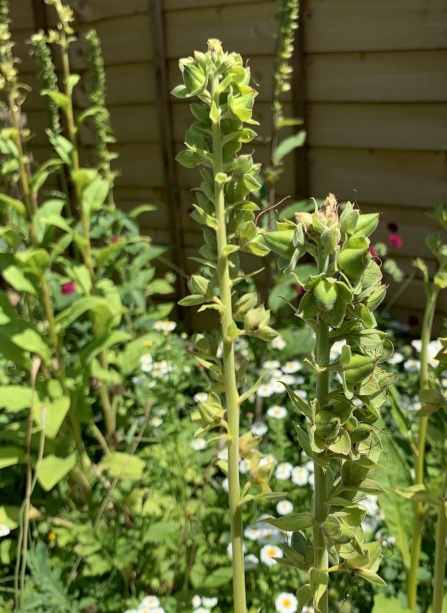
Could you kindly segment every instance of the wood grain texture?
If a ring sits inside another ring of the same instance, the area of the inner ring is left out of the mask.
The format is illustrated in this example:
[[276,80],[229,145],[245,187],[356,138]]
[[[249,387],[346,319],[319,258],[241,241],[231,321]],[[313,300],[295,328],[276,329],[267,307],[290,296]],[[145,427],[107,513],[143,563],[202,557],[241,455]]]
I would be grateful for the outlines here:
[[447,162],[445,153],[374,150],[364,150],[312,147],[309,154],[310,165],[311,193],[316,197],[324,197],[330,190],[341,200],[354,199],[354,190],[357,190],[357,200],[383,205],[387,204],[430,208],[447,196]]
[[443,151],[447,145],[447,112],[445,103],[314,103],[308,105],[309,128],[308,145],[318,147],[372,148],[414,151]]
[[307,49],[308,53],[323,52],[404,50],[447,48],[447,3],[443,0],[336,0],[308,0],[305,5]]
[[314,102],[445,102],[447,98],[447,49],[437,51],[411,51],[364,53],[335,53],[313,54],[307,56],[308,91],[308,101]]
[[276,6],[274,2],[258,0],[252,3],[240,3],[227,6],[223,3],[218,7],[192,9],[188,11],[166,13],[167,52],[169,59],[190,56],[195,49],[205,51],[207,40],[211,38],[217,38],[222,41],[224,49],[231,52],[236,51],[247,58],[259,55],[273,54],[275,45],[275,27],[274,15]]

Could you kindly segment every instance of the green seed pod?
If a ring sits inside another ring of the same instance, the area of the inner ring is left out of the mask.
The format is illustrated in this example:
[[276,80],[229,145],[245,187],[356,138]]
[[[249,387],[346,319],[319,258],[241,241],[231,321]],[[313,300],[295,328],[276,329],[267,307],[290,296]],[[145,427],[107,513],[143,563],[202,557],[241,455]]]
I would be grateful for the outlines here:
[[338,267],[346,276],[351,282],[358,282],[362,277],[372,257],[368,249],[348,249],[343,250],[339,255],[337,261]]
[[204,428],[209,426],[212,427],[219,426],[221,423],[225,412],[220,403],[219,397],[215,392],[211,392],[208,399],[204,402],[198,402],[198,411],[193,411],[192,416],[192,421]]
[[242,435],[239,439],[239,453],[241,457],[249,457],[262,440],[262,436],[254,436],[251,430]]
[[347,485],[353,485],[359,482],[368,477],[371,470],[358,464],[347,460],[343,463],[342,470],[341,474],[342,482]]
[[264,237],[264,241],[271,250],[282,257],[289,259],[293,256],[295,249],[293,242],[295,230],[287,230],[283,231],[275,231],[266,233]]
[[359,211],[353,209],[353,205],[348,201],[340,217],[340,231],[342,235],[346,234],[351,235],[353,234],[359,219],[360,215]]
[[366,423],[360,423],[355,431],[351,433],[351,439],[353,443],[358,443],[367,440],[371,435],[371,426]]
[[[357,429],[359,423],[357,418],[353,415],[352,415],[347,422],[343,426],[350,435]],[[351,435],[351,439],[352,441],[352,437]]]
[[206,78],[204,72],[197,66],[192,63],[188,63],[183,65],[183,79],[189,95],[195,95],[204,89],[206,82]]
[[367,237],[375,230],[379,222],[380,213],[375,213],[373,214],[361,214],[358,220],[357,224],[355,228],[355,235],[361,235]]
[[347,366],[341,366],[340,368],[342,376],[344,375],[347,386],[353,386],[363,381],[373,373],[377,362],[376,358],[359,354],[353,353]]
[[333,411],[327,409],[323,409],[316,414],[315,419],[316,429],[314,434],[323,440],[333,440],[338,436],[340,429],[340,417]]
[[373,290],[369,296],[364,300],[364,304],[369,310],[374,310],[381,304],[385,297],[387,285],[383,284]]
[[199,294],[204,296],[208,294],[210,282],[205,278],[199,275],[192,275],[188,280],[188,286],[193,294]]

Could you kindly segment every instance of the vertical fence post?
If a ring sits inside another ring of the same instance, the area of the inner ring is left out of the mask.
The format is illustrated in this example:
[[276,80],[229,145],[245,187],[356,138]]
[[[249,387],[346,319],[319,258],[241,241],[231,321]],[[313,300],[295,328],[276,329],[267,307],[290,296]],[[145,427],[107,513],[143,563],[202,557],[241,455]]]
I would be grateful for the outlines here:
[[308,155],[308,138],[309,140],[307,109],[307,89],[305,65],[305,24],[309,11],[309,4],[307,0],[301,0],[299,4],[299,12],[298,27],[295,31],[295,38],[294,51],[292,59],[293,72],[292,89],[293,116],[304,121],[302,128],[307,131],[306,143],[301,147],[296,148],[294,153],[295,157],[295,195],[298,200],[310,198],[309,162]]
[[[180,195],[177,176],[174,145],[172,111],[168,74],[165,25],[163,6],[162,0],[149,0],[149,9],[150,13],[154,60],[156,94],[158,117],[164,173],[164,180],[166,191],[166,199],[168,210],[170,239],[173,246],[173,262],[181,271],[186,271],[186,264],[183,243],[183,234],[181,214]],[[177,274],[177,281],[176,288],[178,296],[182,298],[186,295],[185,288],[185,279]],[[183,309],[179,309],[180,318],[184,317]]]
[[41,30],[48,31],[48,23],[47,6],[43,0],[31,0],[32,4],[32,8],[36,30]]

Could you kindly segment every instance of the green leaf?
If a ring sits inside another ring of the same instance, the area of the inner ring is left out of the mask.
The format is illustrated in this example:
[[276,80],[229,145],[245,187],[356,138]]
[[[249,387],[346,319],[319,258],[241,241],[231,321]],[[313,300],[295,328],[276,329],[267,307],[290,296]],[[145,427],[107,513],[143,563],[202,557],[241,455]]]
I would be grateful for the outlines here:
[[396,545],[402,556],[405,567],[410,569],[410,557],[409,544],[413,532],[414,510],[412,503],[396,494],[393,488],[397,486],[401,488],[407,487],[412,484],[412,477],[405,456],[392,437],[384,435],[381,440],[384,452],[387,458],[387,466],[386,470],[376,473],[375,478],[388,492],[380,497],[379,504],[385,515],[385,519],[388,530],[396,539]]
[[97,296],[88,296],[79,299],[58,315],[55,320],[58,330],[64,329],[88,311],[93,311],[101,317],[105,317],[109,321],[114,314],[111,310],[108,301],[104,298]]
[[420,391],[420,396],[422,407],[417,413],[417,417],[424,417],[432,414],[436,412],[439,408],[443,407],[447,407],[447,400],[439,389],[424,389]]
[[15,446],[9,445],[2,445],[0,448],[0,469],[8,467],[16,464],[20,462],[24,462],[26,458],[26,454],[23,449]]
[[132,339],[132,334],[121,330],[113,330],[112,332],[108,333],[101,337],[96,339],[88,344],[81,352],[79,358],[81,365],[89,365],[94,357],[95,357],[104,350],[114,345],[123,343]]
[[[10,254],[0,254],[0,265],[1,273],[5,280],[18,292],[25,292],[34,296],[37,296],[37,292],[32,282],[28,279],[20,268],[13,264],[8,265],[7,263],[13,259],[7,256]],[[6,263],[5,267],[2,266]]]
[[0,193],[0,204],[10,206],[14,210],[20,215],[25,218],[27,214],[25,205],[21,201],[11,197],[4,193]]
[[145,462],[140,458],[127,453],[119,452],[112,452],[103,457],[99,465],[101,469],[107,470],[110,476],[124,479],[139,480],[142,478],[145,466]]
[[302,613],[303,606],[306,606],[312,597],[312,590],[310,584],[305,584],[299,588],[297,592],[298,606],[297,613]]
[[356,569],[355,574],[359,576],[367,581],[373,585],[382,587],[387,585],[385,581],[375,573],[369,570],[361,568],[363,569]]
[[440,497],[426,486],[422,484],[416,484],[405,488],[394,487],[394,490],[397,494],[407,499],[411,500],[415,502],[420,502],[429,504],[432,506],[441,508],[443,505]]
[[158,207],[154,205],[147,204],[143,204],[136,207],[126,214],[131,219],[135,219],[140,215],[143,213],[147,212],[151,212],[157,210]]
[[61,92],[50,90],[42,90],[40,95],[47,96],[66,114],[68,108],[69,102],[69,97],[65,94]]
[[38,482],[45,491],[49,491],[71,471],[76,466],[76,454],[72,454],[65,458],[61,458],[54,455],[49,455],[44,458],[40,464],[38,475]]
[[374,598],[374,606],[371,613],[411,613],[410,609],[404,608],[396,598],[392,597],[388,597],[384,594],[376,594]]
[[45,436],[50,439],[54,439],[57,435],[62,424],[70,408],[70,398],[66,396],[62,396],[62,397],[53,402],[43,402],[38,406],[35,407],[33,416],[36,423],[40,428],[44,428]]
[[303,145],[306,139],[306,131],[302,130],[296,134],[285,139],[278,145],[274,151],[272,156],[272,160],[275,166],[278,165],[283,158],[294,149]]
[[309,573],[310,579],[310,585],[313,597],[313,601],[315,610],[319,611],[318,605],[321,598],[327,590],[328,584],[328,574],[324,572],[320,571],[315,568],[312,568]]
[[312,527],[316,524],[313,514],[305,512],[303,513],[298,513],[279,518],[268,517],[262,520],[262,521],[270,524],[284,531],[297,531]]
[[[0,408],[4,408],[9,412],[16,412],[30,408],[32,399],[32,389],[30,388],[17,385],[12,385],[8,386],[0,386]],[[38,399],[37,394],[36,397]]]
[[52,356],[52,352],[50,348],[43,339],[41,335],[37,331],[30,327],[11,335],[11,341],[17,346],[31,353],[35,353],[48,365],[50,364]]
[[89,217],[94,212],[100,209],[104,203],[110,190],[110,182],[109,180],[98,176],[87,188],[85,188],[82,194],[82,208]]
[[172,541],[174,536],[177,532],[175,528],[170,524],[162,522],[157,522],[149,526],[148,530],[144,534],[144,542],[153,543],[164,543]]
[[56,134],[52,132],[47,132],[49,140],[56,152],[64,163],[71,168],[72,164],[73,145],[69,140],[60,134]]
[[281,382],[285,388],[289,396],[289,397],[293,404],[298,410],[301,414],[307,417],[313,422],[313,412],[310,406],[291,389],[289,385],[288,385],[283,382]]
[[228,327],[225,334],[225,340],[228,342],[234,342],[239,336],[240,331],[239,330],[235,322],[233,320],[230,325]]
[[208,574],[203,583],[201,587],[206,588],[214,588],[219,587],[228,583],[232,579],[233,571],[232,567],[223,567],[215,570]]

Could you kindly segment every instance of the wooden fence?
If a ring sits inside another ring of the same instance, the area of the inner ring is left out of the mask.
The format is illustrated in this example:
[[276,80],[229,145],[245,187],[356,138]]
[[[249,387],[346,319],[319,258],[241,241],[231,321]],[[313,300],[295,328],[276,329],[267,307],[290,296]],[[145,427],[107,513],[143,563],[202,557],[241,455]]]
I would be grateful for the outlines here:
[[[308,132],[307,148],[288,160],[279,188],[280,195],[324,197],[330,190],[341,200],[357,198],[363,212],[383,211],[377,239],[388,240],[387,223],[395,222],[404,241],[401,249],[389,248],[402,270],[409,272],[414,256],[426,257],[432,272],[436,263],[425,245],[424,236],[434,226],[426,214],[438,202],[447,198],[447,0],[306,0],[301,9],[294,95],[285,99],[288,112],[304,115]],[[267,0],[73,0],[79,32],[94,26],[101,37],[108,81],[108,103],[118,143],[119,163],[122,173],[117,182],[116,199],[125,208],[136,202],[158,203],[160,209],[144,218],[144,227],[158,243],[175,243],[177,262],[191,273],[194,263],[188,260],[201,243],[200,229],[188,216],[194,198],[189,189],[198,183],[196,174],[172,163],[173,153],[182,147],[183,136],[190,121],[188,104],[168,98],[167,89],[180,81],[177,59],[205,47],[208,37],[221,38],[226,49],[238,51],[249,60],[260,93],[255,106],[261,135],[269,136],[276,1]],[[53,22],[52,10],[41,0],[12,0],[13,29],[22,61],[23,78],[34,87],[25,105],[30,125],[37,131],[33,147],[37,158],[46,152],[43,114],[33,63],[23,43],[37,26],[44,27]],[[397,301],[395,312],[403,318],[422,313],[424,298],[421,280],[415,280]],[[79,42],[73,52],[73,67],[83,75],[76,103],[85,107],[88,83],[85,45]],[[256,145],[256,160],[268,162],[268,144]],[[94,135],[85,129],[81,136],[87,157]],[[440,318],[447,305],[445,297],[440,304]]]

